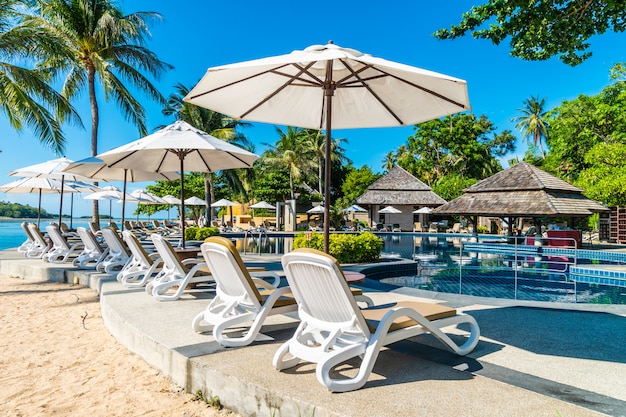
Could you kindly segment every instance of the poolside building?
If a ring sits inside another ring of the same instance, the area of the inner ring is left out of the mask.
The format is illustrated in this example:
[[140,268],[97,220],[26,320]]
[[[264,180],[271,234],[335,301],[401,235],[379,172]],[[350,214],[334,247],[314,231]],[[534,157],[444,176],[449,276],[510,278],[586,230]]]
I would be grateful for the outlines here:
[[[395,166],[391,170],[368,187],[367,191],[356,199],[356,204],[369,208],[369,219],[372,226],[379,224],[398,224],[402,231],[412,231],[414,227],[415,210],[424,207],[435,208],[447,202],[431,190],[432,189],[400,166]],[[380,213],[381,210],[389,206],[399,209],[400,213]]]

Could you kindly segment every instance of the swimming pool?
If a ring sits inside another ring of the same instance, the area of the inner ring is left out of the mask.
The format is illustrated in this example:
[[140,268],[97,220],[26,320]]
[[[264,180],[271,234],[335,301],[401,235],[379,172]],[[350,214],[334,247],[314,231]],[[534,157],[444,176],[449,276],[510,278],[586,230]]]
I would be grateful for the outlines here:
[[[385,261],[404,260],[401,268],[394,268],[391,263],[373,273],[367,273],[368,277],[393,286],[408,287],[449,293],[522,300],[579,303],[626,304],[626,289],[620,282],[605,286],[600,280],[581,276],[579,271],[598,267],[602,269],[624,265],[626,270],[626,253],[610,253],[592,250],[575,250],[489,242],[494,236],[485,237],[477,242],[469,242],[469,235],[449,234],[396,234],[386,233],[378,235],[384,240],[382,256]],[[270,237],[235,239],[240,252],[264,254],[282,254],[292,250],[293,237]],[[413,261],[407,265],[406,260]]]

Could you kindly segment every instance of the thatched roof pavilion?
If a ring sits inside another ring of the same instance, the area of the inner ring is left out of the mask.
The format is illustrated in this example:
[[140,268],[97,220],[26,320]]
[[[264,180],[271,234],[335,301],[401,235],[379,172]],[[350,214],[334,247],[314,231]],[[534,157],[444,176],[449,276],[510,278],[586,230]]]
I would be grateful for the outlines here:
[[395,166],[389,172],[369,186],[366,192],[355,200],[358,205],[406,205],[436,207],[446,203],[446,201],[433,192],[431,188],[399,166]]
[[597,212],[608,211],[606,207],[584,196],[582,190],[526,162],[521,162],[511,167],[483,180],[466,189],[465,194],[433,210],[435,214],[488,216],[497,217],[527,217],[538,218],[561,217],[585,217]]

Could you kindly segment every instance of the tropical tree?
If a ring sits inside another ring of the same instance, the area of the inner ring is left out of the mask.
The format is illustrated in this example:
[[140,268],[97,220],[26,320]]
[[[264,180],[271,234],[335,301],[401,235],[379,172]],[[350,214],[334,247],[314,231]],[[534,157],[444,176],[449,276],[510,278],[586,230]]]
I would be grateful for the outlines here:
[[[80,119],[66,99],[48,84],[49,78],[47,74],[34,68],[43,51],[49,50],[55,43],[55,39],[39,29],[37,25],[29,21],[27,12],[29,4],[28,0],[0,0],[0,109],[6,116],[12,127],[21,132],[26,126],[31,129],[43,144],[49,147],[57,154],[62,154],[65,146],[65,139],[60,125],[66,119],[79,124]],[[25,67],[17,63],[31,63],[33,68]]]
[[393,151],[389,151],[385,156],[384,160],[382,161],[383,165],[383,170],[386,172],[390,171],[396,164],[397,162],[397,158]]
[[[249,124],[202,107],[197,106],[184,101],[184,97],[189,93],[190,88],[178,82],[174,87],[174,91],[168,97],[162,113],[167,116],[174,116],[178,120],[182,120],[199,129],[208,133],[213,136],[250,151],[254,153],[254,146],[237,128],[249,126]],[[246,200],[248,199],[247,191],[251,188],[254,170],[249,169],[222,170],[219,174],[221,180],[225,183],[233,196],[240,196]],[[215,200],[215,191],[216,173],[204,173],[205,192],[204,199],[207,203],[206,212],[212,211],[209,218],[215,217],[210,204]]]
[[[326,154],[325,153],[326,135],[321,133],[321,131],[312,129],[305,129],[303,133],[304,137],[303,142],[303,152],[308,155],[311,155],[315,160],[314,164],[317,168],[317,172],[318,192],[323,195],[324,193],[324,171]],[[338,138],[336,139],[332,139],[331,148],[331,163],[349,163],[349,161],[345,155],[345,151],[341,145],[348,142],[346,138]]]
[[543,140],[548,138],[548,124],[546,120],[546,111],[544,108],[546,99],[531,96],[523,102],[523,107],[516,109],[523,114],[510,119],[517,123],[516,126],[528,141],[532,137],[532,144],[536,147],[538,146],[541,152],[542,158],[545,158],[545,152],[543,146]]
[[289,180],[290,198],[295,200],[295,183],[301,178],[303,174],[310,171],[313,167],[311,155],[306,153],[304,143],[308,139],[308,134],[304,129],[288,126],[285,132],[279,127],[276,128],[279,138],[273,147],[272,145],[269,153],[264,159],[265,163],[286,167],[289,173]]
[[340,208],[345,208],[355,203],[355,200],[365,192],[369,186],[377,180],[381,176],[378,174],[374,174],[370,168],[366,165],[364,165],[360,168],[355,168],[351,166],[348,167],[346,176],[341,187],[344,196],[337,200],[336,206]]
[[[149,33],[149,23],[162,17],[156,12],[140,12],[124,15],[119,7],[111,0],[33,0],[36,6],[34,14],[25,20],[26,23],[41,28],[43,32],[57,39],[53,48],[41,50],[45,57],[37,67],[54,77],[64,76],[61,94],[72,102],[86,88],[89,94],[91,114],[91,152],[94,157],[98,152],[99,106],[96,89],[97,84],[102,90],[105,100],[113,99],[129,121],[136,126],[140,135],[147,135],[144,107],[127,87],[132,86],[157,102],[164,102],[164,98],[144,74],[157,78],[172,66],[158,59],[156,55],[144,46]],[[93,221],[99,221],[97,200],[93,200]]]
[[463,36],[469,32],[476,38],[490,40],[497,45],[510,37],[510,55],[529,60],[546,60],[553,56],[558,56],[561,61],[571,66],[578,65],[592,55],[588,50],[590,45],[588,41],[592,36],[610,31],[623,32],[626,28],[626,9],[623,2],[610,0],[570,0],[548,1],[490,0],[483,4],[475,5],[463,15],[460,23],[448,29],[442,29],[433,34],[439,39],[453,39]]

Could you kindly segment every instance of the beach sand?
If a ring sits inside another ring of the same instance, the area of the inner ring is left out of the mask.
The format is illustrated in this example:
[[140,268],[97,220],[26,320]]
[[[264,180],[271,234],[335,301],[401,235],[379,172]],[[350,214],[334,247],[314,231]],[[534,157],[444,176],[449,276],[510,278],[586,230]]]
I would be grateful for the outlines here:
[[2,341],[0,345],[0,416],[107,416],[180,416],[184,417],[205,416],[239,416],[228,411],[208,407],[204,401],[194,401],[193,396],[174,384],[165,376],[116,341],[104,327],[97,295],[91,289],[63,283],[29,281],[0,275],[0,315],[2,326]]

